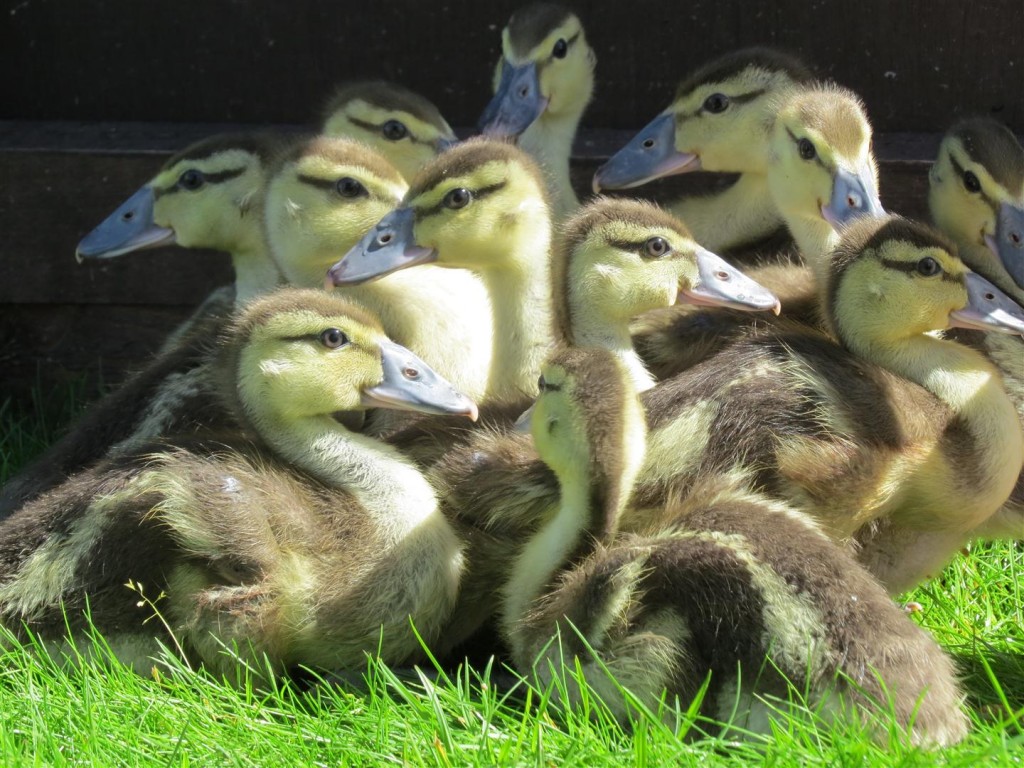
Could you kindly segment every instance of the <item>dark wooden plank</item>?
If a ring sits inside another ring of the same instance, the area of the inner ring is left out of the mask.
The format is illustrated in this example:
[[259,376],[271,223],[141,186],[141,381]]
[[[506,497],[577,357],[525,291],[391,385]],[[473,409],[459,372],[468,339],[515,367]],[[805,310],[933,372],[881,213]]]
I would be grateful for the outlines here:
[[162,158],[136,155],[0,152],[0,291],[0,303],[111,303],[157,305],[179,305],[197,303],[212,287],[232,281],[229,259],[224,254],[175,248],[156,249],[106,261],[77,264],[74,258],[76,243],[160,167]]
[[[434,99],[453,125],[473,125],[488,98],[501,27],[523,0],[455,0],[430,4],[409,0],[353,4],[322,0],[249,0],[98,0],[58,3],[18,1],[0,18],[0,41],[8,71],[32,74],[0,79],[0,117],[42,120],[130,120],[173,122],[304,123],[314,118],[323,99],[340,80],[366,76],[397,79]],[[643,123],[666,104],[679,77],[696,66],[741,45],[768,44],[787,48],[815,65],[822,74],[861,92],[880,131],[940,132],[958,114],[994,114],[1019,132],[1024,131],[1024,51],[1017,32],[1024,28],[1024,4],[1019,0],[861,0],[855,4],[839,0],[692,0],[686,2],[611,3],[581,0],[575,4],[599,58],[597,98],[585,121],[590,126],[629,129]]]
[[[146,131],[137,125],[128,129],[131,149],[123,151],[85,151],[79,148],[110,144],[123,134],[106,126],[74,127],[63,134],[51,125],[41,132],[61,150],[28,151],[31,133],[23,124],[13,123],[14,149],[0,145],[0,270],[0,303],[50,303],[180,305],[195,303],[215,287],[233,279],[228,258],[224,254],[170,248],[156,249],[106,261],[77,264],[73,255],[77,241],[161,166],[168,137],[180,139],[199,133],[193,128],[171,131],[157,125]],[[879,154],[902,158],[881,162],[883,199],[890,210],[923,217],[927,164],[919,157],[933,153],[939,137],[932,135],[878,137]],[[629,138],[629,131],[586,132],[580,137],[581,157],[574,162],[573,180],[582,198],[589,196],[591,175],[600,162]],[[705,173],[668,178],[632,192],[661,202],[710,189],[715,182]],[[206,135],[217,126],[203,126]]]
[[110,305],[14,305],[0,306],[0,367],[5,372],[0,379],[0,401],[8,397],[27,401],[31,387],[37,386],[44,394],[86,375],[91,382],[111,386],[123,380],[127,371],[140,367],[152,356],[166,337],[193,309],[187,306],[157,307]]

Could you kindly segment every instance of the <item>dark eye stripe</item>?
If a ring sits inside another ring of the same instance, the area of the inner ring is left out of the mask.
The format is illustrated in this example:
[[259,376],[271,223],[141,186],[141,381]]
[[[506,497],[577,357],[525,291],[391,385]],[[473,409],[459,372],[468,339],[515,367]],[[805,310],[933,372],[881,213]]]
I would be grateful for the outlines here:
[[[222,171],[203,175],[204,184],[215,184],[224,182],[240,176],[246,171],[245,167],[235,169],[229,169]],[[176,182],[168,188],[153,188],[154,200],[163,196],[175,193],[182,190]]]
[[[507,185],[507,181],[501,181],[491,185],[477,189],[467,188],[472,196],[472,203],[480,200],[502,189]],[[430,208],[422,209],[415,209],[415,218],[417,222],[434,215],[443,210],[448,210],[445,205],[443,200]]]
[[[297,178],[300,182],[335,194],[337,190],[338,179],[323,179],[303,174],[299,174]],[[366,197],[373,200],[391,203],[395,202],[391,196],[376,194],[364,184],[363,186],[367,193]]]
[[[909,274],[918,274],[918,261],[908,262],[897,260],[882,258],[881,262],[884,267]],[[946,282],[961,283],[961,279],[956,276],[950,274],[943,269],[939,274],[940,279]]]
[[[376,134],[382,131],[384,123],[378,124],[371,123],[354,117],[348,116],[347,118],[352,124]],[[434,142],[416,137],[412,131],[407,126],[407,133],[405,138],[409,139],[413,143],[432,146]]]
[[[727,96],[731,104],[743,105],[756,99],[765,93],[767,89],[760,89],[746,93],[735,95],[730,95],[722,91],[720,92]],[[693,113],[676,113],[675,118],[676,124],[679,125],[688,120],[700,116],[706,111],[703,106],[704,102],[703,100],[700,105]]]
[[[547,58],[540,62],[536,64],[538,79],[546,67],[556,60],[553,54],[549,54]],[[566,39],[566,56],[567,56],[573,45],[578,39],[580,35],[579,31],[570,38]]]
[[[761,89],[735,96],[730,96],[722,92],[728,99],[731,105],[742,105],[751,102],[765,93],[767,89]],[[705,99],[695,113],[692,116],[693,118],[709,111],[704,108],[704,103],[708,99]]]
[[[653,260],[664,257],[655,257],[647,254],[645,248],[651,237],[641,240],[633,241],[629,240],[605,239],[606,244],[613,248],[624,251],[633,252],[637,252],[643,258]],[[658,235],[664,239],[668,245],[668,239]],[[669,255],[669,251],[667,253],[663,255]]]
[[[951,152],[947,154],[955,171],[963,184],[967,171],[956,159]],[[998,215],[1000,203],[987,195],[983,187],[978,193],[986,203],[992,210],[994,214]]]
[[[815,154],[814,161],[821,167],[831,174],[834,174],[834,169],[830,168],[822,159],[820,154],[815,146]],[[786,128],[787,133],[799,150],[799,144],[800,140],[787,126]]]

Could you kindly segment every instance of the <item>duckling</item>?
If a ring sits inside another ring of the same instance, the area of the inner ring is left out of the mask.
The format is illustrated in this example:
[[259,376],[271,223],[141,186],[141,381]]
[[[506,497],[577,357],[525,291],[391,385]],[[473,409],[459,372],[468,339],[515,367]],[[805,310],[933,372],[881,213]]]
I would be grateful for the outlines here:
[[570,214],[580,205],[570,180],[570,155],[578,124],[592,96],[596,55],[588,45],[580,19],[564,6],[546,3],[535,3],[515,12],[502,32],[502,52],[494,76],[494,96],[485,109],[479,121],[479,131],[486,136],[498,138],[517,138],[518,145],[533,157],[550,176],[553,215],[557,222]]
[[[517,667],[524,673],[535,670],[544,684],[576,656],[587,679],[622,721],[629,713],[618,686],[623,685],[653,710],[666,689],[686,707],[712,673],[704,714],[765,732],[768,710],[754,694],[785,696],[788,683],[808,694],[813,707],[837,693],[842,703],[885,712],[887,699],[915,742],[946,744],[963,739],[967,725],[952,663],[925,633],[907,619],[866,571],[828,539],[808,518],[780,503],[714,479],[684,502],[668,504],[655,524],[656,536],[613,538],[644,460],[645,418],[627,367],[602,349],[569,347],[545,364],[530,426],[537,452],[556,476],[561,501],[555,514],[517,542],[499,608],[501,630]],[[735,723],[736,711],[750,720]]]
[[230,314],[236,299],[244,300],[276,286],[282,278],[264,246],[260,213],[262,192],[270,159],[279,142],[268,134],[224,134],[193,144],[167,161],[159,173],[82,240],[76,253],[79,261],[110,258],[143,249],[173,243],[187,247],[210,248],[230,252],[237,279],[235,286],[214,291],[156,352],[154,358],[116,390],[91,406],[69,432],[5,485],[0,495],[0,519],[71,475],[136,437],[142,441],[159,434],[170,413],[183,411],[181,404],[197,387],[196,372],[204,357],[205,349]]
[[[370,148],[348,140],[319,137],[297,143],[277,164],[267,187],[264,216],[267,242],[274,258],[289,284],[304,287],[323,287],[327,270],[388,212],[399,205],[408,187],[395,168]],[[414,272],[399,272],[363,286],[346,287],[341,294],[372,311],[380,320],[389,337],[417,352],[444,377],[473,399],[483,397],[487,383],[493,343],[492,314],[486,290],[478,277],[464,270],[425,266]]]
[[536,166],[523,151],[499,141],[476,139],[464,142],[445,153],[422,171],[398,208],[380,220],[353,249],[328,271],[334,285],[354,285],[419,264],[470,269],[479,275],[487,289],[493,310],[494,344],[486,388],[488,400],[519,400],[536,394],[536,376],[552,342],[548,263],[551,238],[551,221],[544,180]]
[[[794,694],[828,720],[861,720],[882,743],[892,737],[884,720],[890,711],[912,743],[936,747],[954,744],[966,737],[968,724],[953,662],[933,640],[895,605],[869,573],[832,541],[805,515],[777,501],[715,478],[697,485],[685,501],[667,505],[657,529],[644,535],[624,536],[565,571],[549,591],[523,608],[512,632],[513,659],[521,671],[536,674],[543,686],[561,678],[570,704],[580,699],[576,680],[565,671],[579,668],[588,684],[621,722],[629,722],[636,701],[657,713],[663,697],[685,711],[701,696],[698,712],[729,734],[772,733],[771,719]],[[565,440],[559,449],[567,465],[560,473],[562,497],[585,498],[596,492],[595,478],[614,477],[618,492],[628,494],[629,474]],[[601,442],[628,445],[632,435],[608,429]]]
[[195,143],[169,159],[155,176],[130,197],[79,243],[75,254],[79,261],[111,258],[147,248],[175,244],[188,248],[205,248],[230,253],[236,276],[234,299],[243,302],[280,284],[281,278],[265,247],[259,213],[268,166],[280,143],[270,134],[223,134]]
[[324,136],[353,139],[365,143],[385,155],[407,182],[411,182],[420,169],[440,153],[454,146],[458,139],[435,105],[420,95],[393,82],[376,80],[349,83],[340,87],[325,106],[321,132]]
[[633,347],[629,331],[630,319],[646,311],[681,303],[703,306],[729,306],[739,311],[780,310],[777,297],[716,255],[697,245],[683,223],[651,204],[625,199],[597,198],[566,223],[552,257],[552,299],[555,337],[562,345],[599,347],[613,351],[632,374],[634,386],[642,393],[656,384]]
[[142,584],[151,596],[167,594],[157,606],[177,644],[214,672],[233,677],[238,669],[223,648],[237,647],[242,659],[260,666],[263,653],[277,672],[298,664],[332,669],[364,664],[365,653],[378,651],[385,660],[402,663],[420,653],[419,637],[433,639],[455,599],[461,567],[461,545],[439,510],[433,489],[419,471],[390,446],[346,430],[337,414],[377,406],[476,416],[476,407],[412,353],[388,340],[377,321],[361,309],[321,292],[285,290],[251,302],[233,321],[210,358],[222,382],[210,407],[228,410],[241,429],[162,441],[130,457],[108,460],[27,505],[0,527],[0,617],[13,632],[27,627],[49,642],[59,643],[69,627],[76,642],[85,623],[84,608],[125,663],[149,670],[162,622],[145,623],[151,610],[124,583]]
[[782,215],[807,266],[796,263],[800,256],[790,256],[790,263],[770,263],[749,270],[750,277],[773,291],[787,310],[780,319],[743,315],[719,309],[680,307],[648,313],[635,322],[633,337],[637,350],[657,379],[665,379],[689,368],[741,338],[768,326],[787,326],[795,322],[820,326],[817,310],[817,286],[822,285],[830,269],[828,256],[838,243],[841,229],[857,217],[883,214],[877,191],[877,167],[871,151],[871,128],[860,100],[850,91],[828,84],[788,91],[781,106],[775,107],[766,180],[775,208]]
[[[986,118],[973,118],[957,123],[948,131],[941,144],[938,157],[929,174],[929,206],[935,223],[956,242],[961,257],[967,266],[990,281],[1019,305],[1024,306],[1024,151],[1011,131],[996,121]],[[998,369],[1020,420],[1024,425],[1024,341],[1018,336],[954,329],[949,336],[982,352]],[[1024,475],[1023,471],[1010,498],[994,517],[984,522],[977,532],[986,537],[1024,538]]]
[[783,228],[784,222],[769,193],[767,180],[773,123],[786,94],[799,86],[811,86],[812,75],[804,64],[792,56],[767,48],[755,47],[732,52],[696,70],[679,84],[672,103],[594,173],[593,191],[634,188],[664,176],[700,170],[741,174],[737,180],[721,193],[679,199],[667,206],[669,211],[685,222],[701,246],[731,256]]
[[[956,256],[955,245],[923,226],[894,217],[882,220],[866,219],[850,224],[831,260],[832,270],[822,289],[822,312],[831,334],[809,328],[782,329],[734,344],[703,363],[650,391],[644,401],[652,420],[647,463],[639,484],[660,498],[668,487],[680,495],[701,475],[741,471],[753,486],[788,502],[816,518],[833,539],[847,543],[860,528],[883,520],[889,534],[865,545],[860,556],[887,588],[898,593],[934,573],[969,539],[968,532],[995,512],[1013,489],[1024,457],[1020,424],[996,369],[981,355],[963,345],[928,335],[958,324],[1021,333],[1024,313],[1009,311],[1010,302],[990,313],[995,287],[974,290],[976,279]],[[930,547],[910,548],[905,543],[924,530],[936,539]]]
[[[585,206],[565,226],[552,256],[552,295],[555,342],[562,350],[593,346],[611,354],[619,366],[605,378],[618,379],[620,366],[636,391],[650,388],[651,380],[627,347],[629,318],[646,307],[669,304],[680,299],[764,309],[776,300],[709,252],[696,245],[680,222],[651,204],[623,199],[600,199]],[[485,428],[467,429],[429,419],[387,438],[425,466],[442,499],[445,512],[466,543],[466,575],[452,621],[444,633],[441,651],[458,644],[489,618],[522,544],[544,521],[551,520],[558,502],[556,479],[524,436],[510,431],[511,411],[486,407]],[[604,357],[590,349],[585,353],[556,352],[554,367],[575,372],[575,380],[585,375],[576,369],[585,364],[595,369]],[[550,383],[553,377],[545,372],[541,380]],[[600,379],[596,372],[585,376]]]
[[610,543],[636,476],[642,466],[646,431],[645,417],[627,367],[609,351],[594,347],[568,347],[555,354],[543,367],[539,384],[541,392],[531,410],[530,427],[537,453],[557,477],[561,495],[557,512],[539,526],[533,536],[520,543],[501,596],[500,614],[502,633],[517,659],[522,657],[521,620],[530,604],[551,585],[553,577],[564,565],[589,555],[599,542]]

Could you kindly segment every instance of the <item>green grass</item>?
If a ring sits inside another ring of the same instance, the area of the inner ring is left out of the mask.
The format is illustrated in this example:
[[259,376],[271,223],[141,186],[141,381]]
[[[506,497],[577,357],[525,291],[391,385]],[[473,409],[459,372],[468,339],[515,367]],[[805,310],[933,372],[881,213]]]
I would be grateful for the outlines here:
[[[167,765],[171,766],[366,765],[406,764],[440,766],[487,765],[599,766],[638,765],[822,765],[974,766],[1024,765],[1024,545],[1002,542],[974,546],[936,579],[905,597],[923,605],[915,617],[957,658],[963,672],[974,729],[966,743],[933,754],[895,743],[882,750],[855,727],[821,728],[810,711],[781,716],[772,736],[737,743],[715,738],[691,739],[703,727],[684,711],[669,718],[671,726],[654,717],[640,717],[630,733],[613,724],[594,700],[575,711],[561,712],[550,701],[550,692],[505,682],[508,676],[498,668],[426,674],[392,670],[369,659],[360,689],[334,683],[299,688],[291,683],[230,687],[189,668],[168,653],[152,677],[138,676],[102,654],[74,665],[58,665],[40,648],[0,639],[0,765]],[[30,407],[0,406],[0,480],[7,477],[57,436],[62,424],[79,409],[75,391],[55,401]]]

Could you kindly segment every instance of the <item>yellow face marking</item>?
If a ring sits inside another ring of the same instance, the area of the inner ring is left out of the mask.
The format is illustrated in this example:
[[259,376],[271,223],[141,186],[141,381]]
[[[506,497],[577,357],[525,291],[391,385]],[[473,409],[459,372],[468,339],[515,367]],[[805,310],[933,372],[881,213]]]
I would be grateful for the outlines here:
[[[316,312],[296,309],[275,315],[254,329],[240,356],[239,369],[239,390],[249,393],[243,400],[258,402],[262,412],[286,420],[360,409],[362,390],[380,383],[383,375],[379,342],[384,338],[379,331],[366,327],[346,316],[326,317]],[[331,348],[323,343],[320,334],[329,329],[339,329],[347,339],[341,346]]]
[[[412,179],[421,168],[438,156],[440,139],[455,140],[455,134],[446,123],[442,129],[403,110],[383,108],[360,99],[353,99],[329,116],[324,125],[324,132],[327,136],[357,140],[365,143],[388,159],[399,171],[406,180]],[[397,122],[405,131],[401,138],[391,138],[385,133],[388,123]]]
[[[259,158],[241,149],[229,149],[198,160],[183,160],[154,176],[149,183],[155,191],[153,223],[174,230],[176,242],[183,247],[202,247],[232,252],[251,244],[259,235],[259,217],[249,214],[265,184],[265,173]],[[203,180],[194,190],[180,185],[184,173],[197,170]]]

